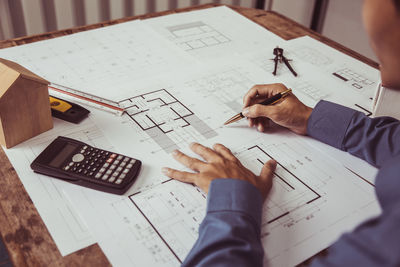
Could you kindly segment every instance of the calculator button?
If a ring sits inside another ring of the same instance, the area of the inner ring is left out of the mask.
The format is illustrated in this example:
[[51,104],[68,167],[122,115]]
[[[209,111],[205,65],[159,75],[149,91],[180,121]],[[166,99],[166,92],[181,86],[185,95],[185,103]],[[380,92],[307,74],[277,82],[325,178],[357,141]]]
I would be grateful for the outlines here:
[[115,171],[117,172],[114,172],[115,176],[117,176],[121,173],[119,171]]
[[64,171],[65,169],[66,171],[70,169],[70,166],[68,165],[64,167]]
[[97,179],[101,177],[101,175],[102,174],[98,173],[95,175],[95,179],[96,177]]
[[121,162],[120,167],[124,167],[126,164],[125,162]]
[[107,180],[109,177],[110,176],[106,174],[102,176],[102,180]]
[[76,171],[77,169],[78,168],[74,167],[73,166],[72,171]]
[[[113,158],[109,158],[105,161],[108,163],[109,163],[113,162]],[[97,160],[96,158],[95,160]]]
[[118,165],[120,161],[119,160],[115,160],[114,163],[116,165]]
[[117,167],[115,165],[111,165],[109,168],[111,170],[113,170]]
[[88,147],[86,144],[83,148],[83,149],[87,149]]
[[97,168],[94,167],[90,170],[95,171],[96,171]]
[[67,165],[72,166],[75,164],[72,162],[71,162]]
[[120,172],[122,169],[122,167],[119,167],[115,170],[118,172]]
[[135,159],[131,159],[130,164],[134,164],[136,161]]
[[80,152],[82,154],[86,151],[82,149]]
[[88,149],[91,151],[95,150],[91,147]]
[[89,172],[86,170],[84,170],[83,173],[85,175]]
[[112,172],[112,170],[107,170],[106,173],[108,175],[110,175]]
[[75,162],[82,162],[80,161],[84,160],[84,156],[81,154],[76,154],[72,157],[72,161]]
[[133,163],[132,165],[131,163],[127,165],[127,166],[125,167],[129,169],[133,167]]
[[93,172],[89,172],[88,175],[91,176],[95,173]]
[[109,165],[109,163],[106,163],[102,166],[105,168],[107,168]]
[[126,173],[125,175],[124,173],[120,175],[119,178],[120,179],[124,179],[126,177]]
[[126,156],[123,160],[123,162],[125,162],[129,161],[129,158],[127,157]]
[[115,158],[117,155],[113,153],[113,154],[110,155],[110,158]]
[[119,179],[114,182],[117,184],[121,184],[123,180],[121,179]]
[[82,171],[82,169],[78,169],[77,172],[77,173],[81,173]]
[[101,168],[99,171],[99,173],[103,173],[105,170],[105,168]]
[[112,183],[115,181],[116,177],[114,176],[112,176],[108,181]]
[[120,155],[117,157],[117,160],[121,160],[123,157],[124,156]]
[[127,174],[129,171],[129,169],[124,169],[122,173],[125,174]]

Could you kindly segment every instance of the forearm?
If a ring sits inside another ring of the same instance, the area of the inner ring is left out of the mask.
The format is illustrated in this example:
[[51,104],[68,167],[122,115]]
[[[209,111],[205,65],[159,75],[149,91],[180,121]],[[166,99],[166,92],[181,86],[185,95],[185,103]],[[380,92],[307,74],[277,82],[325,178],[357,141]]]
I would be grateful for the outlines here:
[[254,186],[247,182],[239,180],[229,179],[217,179],[212,182],[208,195],[208,204],[206,216],[199,229],[199,237],[191,251],[185,260],[182,266],[211,266],[215,265],[224,266],[258,266],[262,266],[263,254],[263,250],[260,238],[260,228],[261,220],[262,198],[260,193]]
[[312,137],[337,148],[349,152],[354,155],[363,159],[376,166],[381,166],[384,162],[400,153],[400,122],[390,117],[369,118],[362,113],[343,106],[325,101],[320,101],[314,109],[308,121],[307,133]]

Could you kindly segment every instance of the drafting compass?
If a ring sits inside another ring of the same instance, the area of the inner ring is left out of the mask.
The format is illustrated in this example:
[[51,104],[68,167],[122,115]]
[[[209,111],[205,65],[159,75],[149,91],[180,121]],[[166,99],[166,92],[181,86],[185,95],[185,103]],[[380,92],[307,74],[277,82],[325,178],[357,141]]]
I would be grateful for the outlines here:
[[276,76],[278,63],[282,63],[283,62],[288,68],[295,77],[297,77],[297,74],[289,63],[290,59],[289,61],[283,54],[284,50],[282,48],[276,47],[275,49],[274,47],[273,53],[275,56],[274,60],[273,58],[275,64],[274,67],[273,75]]

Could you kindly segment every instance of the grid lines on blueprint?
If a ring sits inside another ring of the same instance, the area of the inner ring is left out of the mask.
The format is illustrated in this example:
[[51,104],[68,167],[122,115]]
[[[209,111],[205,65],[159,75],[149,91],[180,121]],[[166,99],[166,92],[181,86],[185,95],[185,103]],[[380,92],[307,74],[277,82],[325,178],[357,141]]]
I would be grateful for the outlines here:
[[166,29],[171,33],[173,39],[176,44],[186,51],[204,48],[230,42],[231,40],[223,34],[212,27],[208,25],[201,21],[194,22],[172,26]]
[[188,140],[205,140],[217,136],[217,133],[212,129],[203,121],[195,115],[192,111],[176,98],[166,89],[161,89],[155,91],[139,95],[119,102],[126,112],[129,117],[133,121],[155,141],[165,152],[169,153],[176,149],[179,149],[179,144],[184,143]]

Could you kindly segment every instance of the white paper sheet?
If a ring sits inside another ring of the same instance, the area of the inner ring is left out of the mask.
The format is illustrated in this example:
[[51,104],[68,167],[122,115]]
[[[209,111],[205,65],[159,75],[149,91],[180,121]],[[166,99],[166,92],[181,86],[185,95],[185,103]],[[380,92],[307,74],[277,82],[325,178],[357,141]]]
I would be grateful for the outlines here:
[[170,72],[177,68],[196,64],[197,62],[175,46],[157,34],[149,26],[138,20],[127,22],[47,40],[0,50],[0,57],[15,61],[51,82],[58,84],[113,101],[120,101],[136,89],[136,84],[141,80],[152,79],[160,73]]

